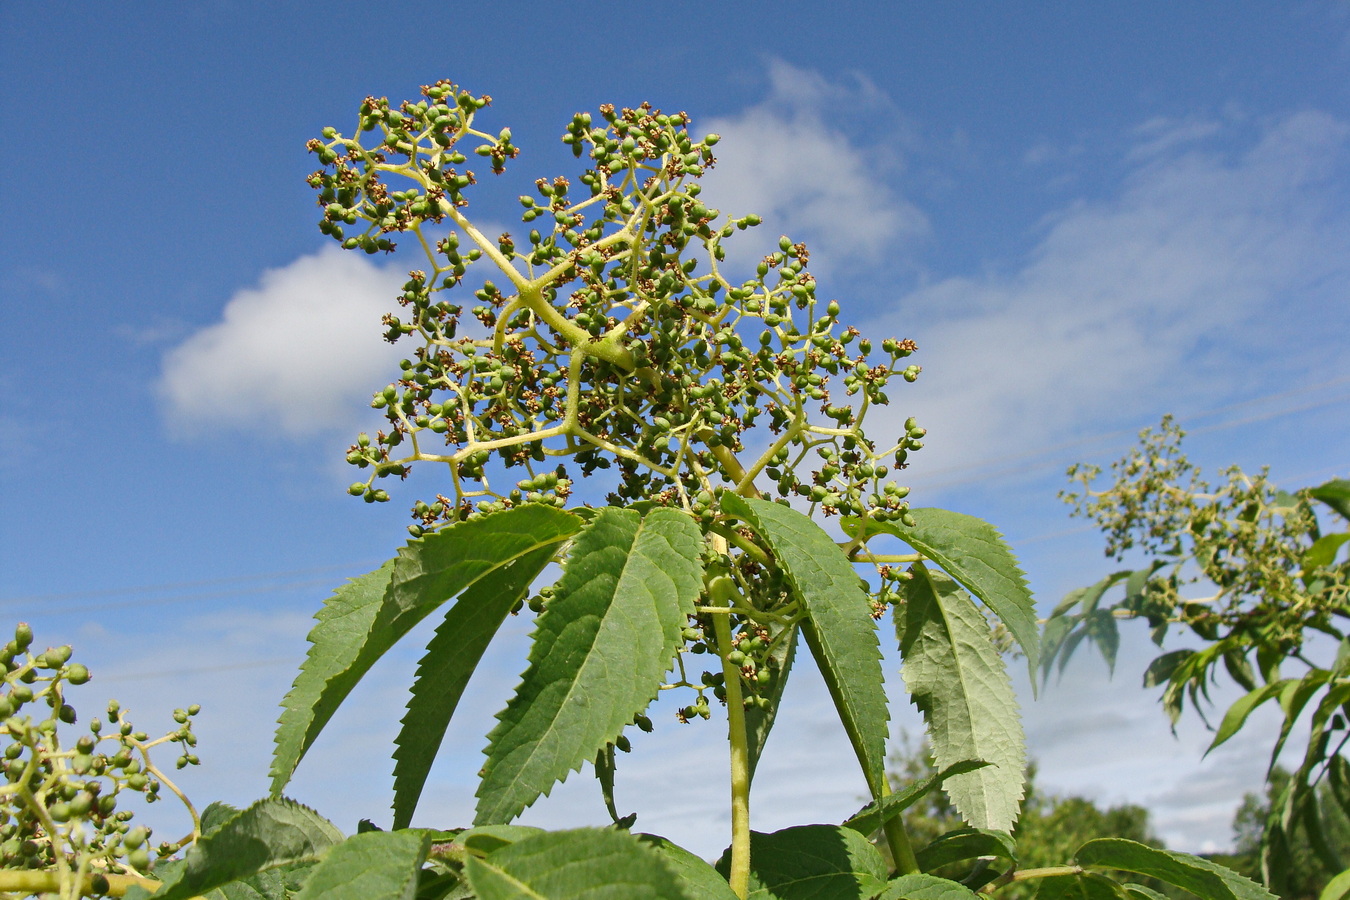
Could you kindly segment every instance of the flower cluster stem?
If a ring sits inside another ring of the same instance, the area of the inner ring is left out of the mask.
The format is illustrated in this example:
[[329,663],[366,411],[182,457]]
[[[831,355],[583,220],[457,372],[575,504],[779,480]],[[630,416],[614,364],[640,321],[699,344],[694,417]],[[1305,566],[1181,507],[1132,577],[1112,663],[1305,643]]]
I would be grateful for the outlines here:
[[[733,646],[729,611],[737,604],[735,582],[729,574],[721,573],[711,578],[708,587],[712,604],[726,608],[727,613],[712,616],[715,639],[725,679],[730,750],[732,835],[729,883],[737,897],[746,898],[749,890],[750,852],[749,796],[750,788],[750,774],[748,740],[739,668],[726,658]],[[725,552],[725,542],[715,537],[714,542],[722,544]]]

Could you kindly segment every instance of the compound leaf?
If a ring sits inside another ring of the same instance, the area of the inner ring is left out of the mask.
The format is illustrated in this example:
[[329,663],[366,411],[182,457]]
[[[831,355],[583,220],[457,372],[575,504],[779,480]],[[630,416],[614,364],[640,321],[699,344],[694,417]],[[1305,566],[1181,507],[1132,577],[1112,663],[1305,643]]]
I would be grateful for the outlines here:
[[1162,850],[1121,838],[1105,838],[1091,841],[1081,847],[1075,857],[1079,866],[1122,870],[1155,878],[1209,900],[1275,900],[1275,896],[1256,883],[1212,861],[1180,852]]
[[626,832],[608,829],[581,829],[539,834],[502,847],[481,859],[469,855],[464,870],[478,900],[671,900],[699,900],[698,895],[688,893],[660,854]]
[[829,690],[874,797],[883,791],[888,712],[879,644],[868,596],[860,579],[835,542],[812,519],[784,505],[765,500],[724,495],[723,510],[743,520],[767,543],[807,615],[800,628]]
[[938,508],[916,508],[909,511],[915,522],[915,526],[907,527],[892,523],[868,523],[874,533],[890,534],[907,543],[937,564],[991,609],[1005,625],[1025,654],[1031,672],[1035,673],[1039,665],[1039,632],[1034,602],[1024,576],[1011,550],[993,525],[976,517]]
[[907,603],[894,614],[907,618],[902,631],[903,678],[915,703],[924,715],[936,765],[943,769],[965,760],[980,759],[993,764],[988,767],[947,778],[943,787],[965,821],[973,827],[1008,832],[1017,818],[1024,787],[1025,741],[1018,714],[1018,707],[1007,671],[991,641],[988,622],[970,597],[951,579],[917,562],[912,568],[913,578],[905,587]]
[[304,663],[284,701],[276,735],[272,771],[272,793],[278,794],[336,709],[375,662],[430,611],[482,578],[543,547],[554,547],[577,532],[582,520],[566,512],[538,504],[530,504],[457,524],[408,543],[397,556],[376,570],[339,588],[316,615],[318,622],[308,636],[311,645]]
[[681,633],[702,585],[702,536],[692,519],[680,511],[659,508],[644,517],[632,510],[605,508],[578,536],[553,599],[539,619],[523,680],[490,735],[486,763],[479,786],[476,824],[507,822],[595,754],[653,700],[682,640]]
[[233,815],[197,840],[188,852],[176,878],[154,894],[156,900],[186,900],[228,883],[249,877],[265,870],[298,863],[317,861],[328,849],[343,841],[343,834],[314,810],[288,799],[272,797],[264,799]]
[[551,559],[555,545],[546,545],[487,575],[467,589],[449,611],[429,643],[419,664],[394,754],[394,828],[405,828],[410,822],[425,781],[458,702],[480,659],[512,608]]
[[417,895],[420,871],[431,842],[430,832],[420,830],[402,830],[389,832],[373,831],[354,835],[331,849],[325,857],[309,874],[296,900],[413,900]]
[[[826,825],[808,825],[789,828],[769,834],[751,832],[749,900],[863,900],[873,897],[883,889],[888,872],[885,862],[878,851],[863,835],[850,828]],[[717,869],[725,875],[730,870],[729,850],[718,862]]]

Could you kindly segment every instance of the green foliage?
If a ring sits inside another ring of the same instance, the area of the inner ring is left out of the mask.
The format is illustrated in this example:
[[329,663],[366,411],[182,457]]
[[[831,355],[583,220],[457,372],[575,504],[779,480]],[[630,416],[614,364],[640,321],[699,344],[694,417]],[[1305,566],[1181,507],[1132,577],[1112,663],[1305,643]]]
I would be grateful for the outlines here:
[[[752,863],[749,898],[760,900],[847,900],[873,896],[884,889],[888,870],[884,859],[866,838],[851,828],[822,825],[809,825],[790,828],[769,834],[753,833],[751,837],[751,855]],[[717,865],[724,874],[729,871],[730,861],[728,854]]]
[[585,829],[535,835],[492,851],[481,858],[471,855],[465,868],[467,879],[479,900],[516,900],[523,897],[550,900],[585,897],[605,900],[696,900],[657,852],[626,833],[607,830]]
[[644,518],[632,510],[605,509],[577,538],[555,596],[538,622],[525,678],[493,729],[478,792],[479,802],[476,824],[506,823],[574,768],[589,760],[654,700],[673,658],[700,587],[700,538],[694,522],[673,510],[655,509]]
[[790,598],[801,605],[801,632],[825,680],[872,792],[878,793],[883,780],[888,716],[879,645],[866,591],[857,574],[826,533],[805,516],[785,506],[758,499],[743,499],[729,494],[722,504],[727,513],[742,520],[761,536],[784,571]]
[[[1343,626],[1350,615],[1350,561],[1342,558],[1350,533],[1318,518],[1318,503],[1344,521],[1350,513],[1350,482],[1335,481],[1291,495],[1270,484],[1264,472],[1253,476],[1231,467],[1218,487],[1208,484],[1180,451],[1181,431],[1167,418],[1159,431],[1144,430],[1139,447],[1111,467],[1114,483],[1101,491],[1089,488],[1101,473],[1096,467],[1074,466],[1068,474],[1081,487],[1064,495],[1078,513],[1094,519],[1107,536],[1107,554],[1119,558],[1134,547],[1152,558],[1147,568],[1114,573],[1094,586],[1070,593],[1047,621],[1041,674],[1047,678],[1057,657],[1061,668],[1082,640],[1095,643],[1112,662],[1118,645],[1117,619],[1144,618],[1160,647],[1169,629],[1183,627],[1203,642],[1199,649],[1172,650],[1157,657],[1145,672],[1145,686],[1163,686],[1162,705],[1175,724],[1188,702],[1202,713],[1212,684],[1223,672],[1246,691],[1219,720],[1211,751],[1242,729],[1252,712],[1274,701],[1284,718],[1270,757],[1268,779],[1272,777],[1294,727],[1306,728],[1308,744],[1302,760],[1274,797],[1261,834],[1261,877],[1270,886],[1286,885],[1309,870],[1295,866],[1291,842],[1301,829],[1331,873],[1350,865],[1329,845],[1319,810],[1319,782],[1341,805],[1350,805],[1350,777],[1344,777],[1345,711],[1350,700],[1350,637]],[[1123,584],[1124,598],[1104,606],[1106,592]],[[1207,590],[1208,596],[1188,596],[1192,590]]]
[[929,725],[929,735],[936,765],[944,769],[962,760],[981,759],[992,765],[948,778],[943,786],[963,819],[973,826],[1007,832],[1013,828],[1023,793],[1025,741],[1019,721],[1006,711],[1018,709],[1012,686],[1002,660],[987,639],[988,624],[969,596],[952,580],[918,562],[913,566],[914,578],[907,584],[903,625],[897,624],[906,686]]
[[[1341,864],[1350,854],[1350,815],[1338,800],[1332,783],[1343,784],[1346,764],[1342,756],[1331,760],[1331,775],[1316,788],[1316,821],[1320,828],[1315,842],[1307,819],[1296,821],[1292,830],[1282,836],[1279,851],[1288,861],[1271,885],[1272,890],[1288,900],[1316,899],[1333,883],[1345,867]],[[1272,814],[1288,786],[1291,772],[1278,766],[1270,773],[1263,795],[1252,793],[1246,795],[1234,818],[1235,853],[1223,861],[1232,869],[1250,877],[1260,877],[1263,845],[1267,843],[1266,829]]]

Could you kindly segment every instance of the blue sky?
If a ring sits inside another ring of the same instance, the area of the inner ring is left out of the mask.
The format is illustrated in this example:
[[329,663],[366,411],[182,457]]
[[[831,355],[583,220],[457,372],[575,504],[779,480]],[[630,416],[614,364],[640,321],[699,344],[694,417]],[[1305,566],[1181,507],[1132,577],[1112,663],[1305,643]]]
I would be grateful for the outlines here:
[[[343,449],[371,414],[364,404],[398,359],[380,342],[378,321],[414,258],[371,261],[326,251],[304,176],[315,167],[303,144],[328,123],[347,129],[366,94],[401,99],[444,76],[495,99],[484,121],[511,128],[524,152],[502,184],[484,185],[474,207],[485,222],[510,223],[516,195],[536,177],[576,171],[556,138],[573,111],[650,100],[724,136],[708,192],[725,212],[763,214],[762,241],[786,232],[813,245],[813,271],[864,331],[917,340],[924,378],[892,394],[895,423],[916,414],[930,434],[908,475],[915,503],[957,509],[995,521],[1011,539],[1044,605],[1108,570],[1098,542],[1054,499],[1068,462],[1113,459],[1167,411],[1192,430],[1191,456],[1207,465],[1264,466],[1290,486],[1350,475],[1350,302],[1350,7],[1343,3],[924,4],[668,3],[655,8],[579,2],[564,5],[205,3],[8,6],[0,15],[2,227],[0,258],[0,610],[33,623],[41,640],[72,643],[96,673],[86,704],[114,695],[153,725],[175,706],[200,702],[203,769],[187,783],[200,798],[244,802],[261,794],[276,707],[302,654],[310,616],[331,586],[380,562],[402,542],[411,490],[376,508],[347,497]],[[1134,632],[1112,681],[1088,658],[1037,703],[1024,697],[1028,733],[1046,788],[1148,805],[1172,847],[1195,850],[1223,847],[1240,794],[1260,784],[1263,733],[1200,762],[1204,731],[1189,723],[1174,740],[1152,696],[1137,685],[1150,648]],[[295,793],[344,824],[387,814],[388,750],[418,648],[376,670],[301,767]],[[863,792],[815,683],[800,677],[787,716],[811,738],[770,748],[756,788],[757,828],[842,817]],[[721,762],[669,804],[660,803],[671,769],[721,757],[714,726],[677,729],[674,750],[641,741],[619,780],[644,826],[711,855],[723,845]],[[523,666],[523,620],[514,643],[495,652],[429,786],[422,822],[450,826],[466,820],[483,737]],[[589,776],[575,775],[527,820],[556,825],[603,819]],[[897,708],[903,705],[894,658],[888,666]]]

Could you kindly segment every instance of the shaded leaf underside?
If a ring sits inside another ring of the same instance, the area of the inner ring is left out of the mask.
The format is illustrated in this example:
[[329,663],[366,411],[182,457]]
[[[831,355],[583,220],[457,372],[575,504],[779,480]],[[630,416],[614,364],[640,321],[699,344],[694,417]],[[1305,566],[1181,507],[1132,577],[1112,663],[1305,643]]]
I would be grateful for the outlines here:
[[909,692],[925,718],[935,763],[941,770],[965,760],[982,759],[993,765],[946,779],[944,788],[963,819],[973,827],[1008,832],[1017,818],[1024,787],[1025,741],[1018,714],[1018,706],[1007,671],[992,643],[988,623],[971,598],[951,579],[918,563],[913,566],[914,577],[906,586],[905,624],[902,630],[903,676]]

